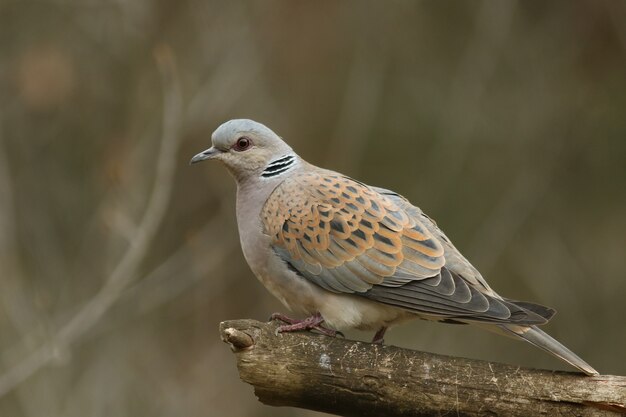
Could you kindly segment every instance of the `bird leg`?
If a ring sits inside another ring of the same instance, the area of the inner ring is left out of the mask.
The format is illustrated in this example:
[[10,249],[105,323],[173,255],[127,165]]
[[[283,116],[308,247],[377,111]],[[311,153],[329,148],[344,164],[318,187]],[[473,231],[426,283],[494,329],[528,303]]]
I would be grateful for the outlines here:
[[342,333],[336,330],[328,328],[323,326],[324,319],[319,312],[311,316],[301,320],[288,317],[280,313],[273,313],[270,318],[270,320],[279,320],[288,324],[279,326],[276,331],[276,334],[284,332],[292,332],[302,330],[316,330],[325,335],[332,337],[339,335],[343,337]]
[[387,326],[383,326],[376,332],[372,340],[373,345],[374,344],[381,344],[381,346],[384,342],[384,335],[387,330]]

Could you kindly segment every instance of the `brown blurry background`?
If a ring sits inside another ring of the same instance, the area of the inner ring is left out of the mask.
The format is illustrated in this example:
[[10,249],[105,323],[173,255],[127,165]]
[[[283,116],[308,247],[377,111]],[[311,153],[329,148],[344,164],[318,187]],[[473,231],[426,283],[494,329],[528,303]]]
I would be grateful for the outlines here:
[[[188,167],[190,157],[209,146],[211,132],[228,118],[249,117],[269,125],[310,162],[340,171],[368,183],[398,191],[430,213],[501,295],[550,305],[560,312],[545,329],[603,373],[626,374],[626,3],[615,1],[492,2],[384,1],[294,1],[0,0],[0,415],[20,417],[147,416],[312,416],[316,413],[262,406],[238,376],[231,352],[218,338],[218,322],[235,318],[266,319],[271,312],[284,310],[251,275],[240,251],[234,213],[234,183],[223,168],[209,163]],[[404,347],[530,366],[566,369],[559,361],[527,345],[471,328],[416,322],[389,331],[386,343]],[[350,337],[369,339],[370,334],[350,333]]]

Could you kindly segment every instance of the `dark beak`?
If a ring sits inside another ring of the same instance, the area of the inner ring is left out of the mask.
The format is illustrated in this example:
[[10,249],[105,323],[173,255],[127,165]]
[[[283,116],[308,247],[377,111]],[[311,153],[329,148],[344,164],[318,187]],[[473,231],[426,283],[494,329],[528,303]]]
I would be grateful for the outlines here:
[[221,151],[220,150],[215,148],[216,147],[212,147],[200,153],[199,153],[192,158],[190,162],[190,165],[201,161],[214,158],[217,154],[221,153]]

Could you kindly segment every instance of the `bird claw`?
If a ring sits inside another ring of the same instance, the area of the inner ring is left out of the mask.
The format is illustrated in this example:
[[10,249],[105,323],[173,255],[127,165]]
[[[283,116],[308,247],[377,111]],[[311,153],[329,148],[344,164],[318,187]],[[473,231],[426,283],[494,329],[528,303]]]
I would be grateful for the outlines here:
[[276,312],[271,314],[268,321],[280,320],[281,321],[288,324],[297,324],[295,323],[302,321],[300,320],[294,319],[287,316],[281,313]]
[[325,327],[321,324],[325,321],[319,312],[314,315],[301,320],[291,318],[280,313],[273,313],[270,317],[270,321],[279,320],[288,324],[278,326],[274,332],[277,337],[279,333],[288,332],[292,332],[302,330],[315,330],[327,336],[334,337],[340,336],[345,339],[344,334],[339,331]]
[[373,338],[371,343],[376,344],[380,344],[381,346],[384,342],[384,335],[387,329],[387,327],[383,325],[376,333]]
[[345,339],[345,335],[341,332],[337,330],[327,328],[320,325],[312,327],[312,330],[316,330],[321,333],[328,336],[332,337],[336,337],[339,336]]

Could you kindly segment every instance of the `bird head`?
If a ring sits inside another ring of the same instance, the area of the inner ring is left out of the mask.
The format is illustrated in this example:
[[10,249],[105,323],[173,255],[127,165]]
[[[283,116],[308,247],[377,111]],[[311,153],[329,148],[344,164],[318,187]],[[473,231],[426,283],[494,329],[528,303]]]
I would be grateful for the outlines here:
[[275,165],[275,161],[291,156],[295,157],[293,150],[277,135],[263,124],[247,119],[234,119],[224,123],[215,130],[212,135],[212,147],[194,156],[189,163],[193,164],[205,160],[217,160],[223,163],[235,178],[239,181],[253,177],[264,177],[263,173]]

